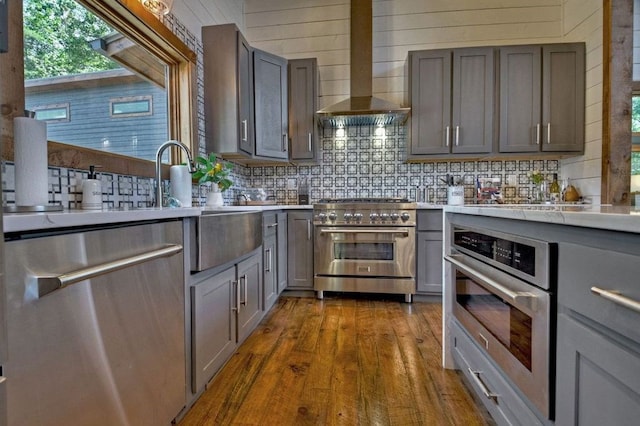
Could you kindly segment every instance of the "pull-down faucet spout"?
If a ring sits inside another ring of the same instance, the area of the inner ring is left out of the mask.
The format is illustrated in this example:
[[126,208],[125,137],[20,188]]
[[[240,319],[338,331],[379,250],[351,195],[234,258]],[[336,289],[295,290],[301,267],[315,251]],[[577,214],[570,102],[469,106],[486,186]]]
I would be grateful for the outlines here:
[[193,174],[196,170],[189,148],[181,142],[176,140],[169,140],[161,145],[158,149],[156,154],[155,177],[155,207],[163,207],[163,201],[161,179],[162,155],[166,149],[171,146],[176,146],[182,149],[188,158],[189,172]]

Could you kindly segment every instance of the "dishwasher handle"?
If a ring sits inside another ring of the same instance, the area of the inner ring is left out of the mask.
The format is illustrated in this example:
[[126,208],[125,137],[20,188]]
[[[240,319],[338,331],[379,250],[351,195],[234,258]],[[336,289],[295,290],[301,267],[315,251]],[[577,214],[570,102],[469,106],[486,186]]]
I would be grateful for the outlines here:
[[42,297],[57,290],[76,283],[95,277],[143,263],[163,257],[168,257],[180,252],[183,250],[183,246],[178,244],[168,245],[163,248],[128,257],[62,274],[55,276],[36,276],[37,281],[38,297]]

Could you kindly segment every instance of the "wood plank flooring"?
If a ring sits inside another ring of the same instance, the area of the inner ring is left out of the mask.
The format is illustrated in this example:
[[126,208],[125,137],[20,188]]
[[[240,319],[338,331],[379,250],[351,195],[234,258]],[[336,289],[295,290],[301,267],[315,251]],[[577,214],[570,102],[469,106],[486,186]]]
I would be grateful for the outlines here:
[[281,297],[259,326],[211,382],[201,397],[181,421],[179,426],[204,425],[488,425],[493,423],[486,412],[476,404],[461,381],[459,373],[441,368],[441,304],[417,302],[410,304],[378,298],[342,297],[321,299]]

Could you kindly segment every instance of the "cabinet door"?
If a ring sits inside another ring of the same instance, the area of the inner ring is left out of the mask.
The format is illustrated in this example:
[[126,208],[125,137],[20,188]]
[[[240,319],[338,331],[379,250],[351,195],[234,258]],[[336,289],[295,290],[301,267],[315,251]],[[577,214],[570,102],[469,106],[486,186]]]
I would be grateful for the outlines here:
[[307,289],[313,289],[313,234],[312,217],[313,213],[309,211],[291,212],[288,215],[288,233],[287,237],[288,241],[288,288]]
[[276,241],[277,239],[277,278],[278,282],[277,286],[278,294],[282,292],[286,288],[288,276],[287,270],[288,270],[287,260],[288,256],[287,227],[287,212],[279,212],[277,215],[277,224],[278,222]]
[[256,148],[255,152],[257,156],[288,159],[288,134],[287,63],[285,59],[260,50],[254,49],[253,62],[254,69],[255,133]]
[[236,272],[234,266],[222,272],[192,286],[191,291],[192,339],[192,392],[195,393],[202,389],[224,363],[236,348],[236,330],[235,315],[231,315],[236,303],[235,292]]
[[556,386],[556,425],[628,425],[637,424],[640,416],[640,354],[615,342],[611,338],[592,329],[565,314],[558,315]]
[[453,153],[490,153],[493,148],[494,68],[494,48],[479,48],[457,49],[453,50],[453,59],[451,148]]
[[445,154],[450,152],[451,96],[451,50],[436,50],[430,51],[410,52],[409,60],[410,64],[409,91],[411,110],[411,128],[410,155],[437,154]]
[[515,46],[513,47],[502,47],[499,52],[500,70],[500,129],[499,144],[500,152],[539,152],[542,135],[541,110],[541,46]]
[[272,307],[278,295],[277,286],[277,254],[276,235],[273,235],[264,239],[263,248],[263,277],[264,299],[264,310],[267,311]]
[[315,113],[317,109],[317,62],[316,58],[290,60],[288,66],[289,92],[289,116],[290,160],[314,160],[317,143],[317,128],[315,120]]
[[238,130],[239,140],[239,149],[249,154],[254,153],[254,143],[255,139],[254,134],[253,109],[253,72],[251,48],[246,40],[238,30],[237,34],[238,38],[237,48],[238,64],[238,94],[239,102],[238,106],[239,114]]
[[543,80],[542,111],[542,151],[584,151],[585,103],[585,48],[583,43],[569,44],[545,45],[542,49],[542,59],[543,67],[542,76]]
[[262,269],[262,258],[261,253],[258,253],[241,262],[236,265],[237,270],[238,290],[240,293],[239,301],[240,305],[237,313],[238,317],[238,343],[243,342],[258,324],[262,317],[263,306]]
[[417,291],[421,293],[436,293],[440,294],[442,291],[442,246],[443,240],[441,232],[418,232],[417,235],[416,271]]

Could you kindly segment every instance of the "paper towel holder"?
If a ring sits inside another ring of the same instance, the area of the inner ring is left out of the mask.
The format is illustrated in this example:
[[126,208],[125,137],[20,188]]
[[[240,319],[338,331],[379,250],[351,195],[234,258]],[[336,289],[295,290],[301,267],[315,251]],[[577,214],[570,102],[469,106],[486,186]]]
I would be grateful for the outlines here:
[[[63,211],[63,208],[62,204],[51,204],[43,205],[23,206],[17,205],[7,205],[2,208],[5,213],[23,213],[44,212],[48,212]],[[34,111],[24,109],[24,116],[30,118],[35,118],[36,112]]]

